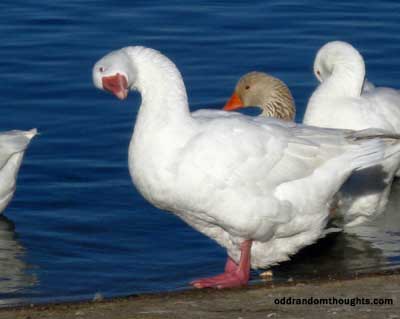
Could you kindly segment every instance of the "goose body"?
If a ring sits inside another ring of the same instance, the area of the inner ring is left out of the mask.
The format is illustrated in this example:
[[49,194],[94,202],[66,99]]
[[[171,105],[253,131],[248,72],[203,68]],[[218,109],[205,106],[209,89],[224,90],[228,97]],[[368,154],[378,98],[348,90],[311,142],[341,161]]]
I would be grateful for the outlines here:
[[[314,74],[321,83],[310,97],[304,117],[303,123],[322,127],[361,130],[369,128],[375,128],[398,134],[400,133],[400,92],[394,89],[382,87],[376,87],[365,78],[365,64],[362,56],[354,47],[347,43],[339,41],[326,43],[318,52],[314,62]],[[400,157],[394,157],[384,162],[383,168],[385,177],[383,181],[372,176],[360,176],[346,185],[340,201],[345,222],[345,226],[355,226],[374,218],[384,211],[387,203],[392,181],[398,170],[400,162]],[[371,185],[378,185],[382,185],[372,190],[362,190]],[[351,191],[355,184],[359,191],[355,192]]]
[[129,149],[129,170],[137,190],[154,206],[174,213],[194,228],[213,239],[227,249],[229,257],[223,274],[215,277],[197,280],[192,283],[196,288],[211,287],[223,288],[247,284],[250,267],[261,268],[284,261],[303,247],[312,243],[325,234],[330,202],[337,191],[355,169],[372,165],[398,152],[399,145],[396,141],[376,139],[360,133],[356,136],[350,131],[324,129],[304,126],[271,118],[249,117],[237,113],[212,110],[201,110],[190,114],[184,82],[176,66],[167,58],[156,50],[142,47],[127,47],[110,53],[98,61],[93,68],[93,80],[96,87],[110,92],[122,99],[126,98],[129,90],[138,90],[142,99]]
[[16,130],[4,132],[0,132],[0,213],[4,210],[13,197],[16,187],[16,182],[19,170],[25,151],[31,140],[37,133],[36,128],[29,131],[20,131]]
[[[384,211],[387,203],[391,185],[400,157],[394,156],[384,162],[384,172],[377,174],[368,171],[356,172],[349,181],[348,180],[335,197],[331,215],[340,226],[347,227],[356,226],[376,217]],[[264,111],[259,115],[294,121],[295,107],[289,88],[281,81],[267,74],[259,72],[250,72],[240,79],[231,98],[223,109],[243,112],[244,108],[257,104]],[[346,111],[351,113],[345,113],[339,107],[341,127],[360,129],[365,126],[355,125],[351,112],[355,109],[347,105]],[[365,79],[363,85],[359,86],[364,97],[358,102],[354,99],[350,99],[350,103],[354,103],[361,107],[362,102],[366,96],[373,96],[378,95],[379,90],[370,82]],[[329,127],[334,127],[336,123],[332,121],[333,117],[323,113],[323,109],[317,106],[312,114],[321,116],[324,121],[319,120],[314,123],[322,122]],[[322,67],[316,66],[316,74],[321,81],[328,77],[329,71],[319,71]],[[338,103],[338,105],[349,99],[342,97],[343,101],[339,103],[333,98],[326,96],[320,104]],[[372,98],[366,101],[374,108],[380,107]],[[386,129],[393,133],[392,125],[381,125]],[[317,65],[326,65],[322,59]],[[371,116],[370,123],[377,119]],[[329,109],[337,110],[331,104]],[[384,116],[379,118],[384,121]],[[292,113],[292,117],[287,115]]]

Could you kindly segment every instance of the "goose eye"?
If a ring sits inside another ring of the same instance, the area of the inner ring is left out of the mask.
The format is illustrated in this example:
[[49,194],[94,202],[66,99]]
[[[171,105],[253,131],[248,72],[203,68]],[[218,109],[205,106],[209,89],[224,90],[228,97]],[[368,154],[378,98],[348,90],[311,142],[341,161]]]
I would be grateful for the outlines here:
[[102,67],[100,67],[99,70],[100,72],[104,72],[104,68]]
[[251,86],[246,86],[245,88],[247,91],[250,87]]
[[321,76],[321,74],[319,70],[316,71],[316,72],[318,76]]

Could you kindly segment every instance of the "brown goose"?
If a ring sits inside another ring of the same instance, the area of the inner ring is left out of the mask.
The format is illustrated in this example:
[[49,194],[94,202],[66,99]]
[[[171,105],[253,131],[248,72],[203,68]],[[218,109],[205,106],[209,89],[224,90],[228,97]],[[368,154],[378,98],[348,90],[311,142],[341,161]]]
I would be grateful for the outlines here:
[[263,111],[260,115],[278,118],[289,121],[294,121],[296,112],[294,100],[289,89],[285,83],[278,79],[272,76],[262,72],[250,72],[241,77],[236,86],[233,94],[224,107],[224,110],[230,111],[239,109],[244,107],[255,106],[260,107]]

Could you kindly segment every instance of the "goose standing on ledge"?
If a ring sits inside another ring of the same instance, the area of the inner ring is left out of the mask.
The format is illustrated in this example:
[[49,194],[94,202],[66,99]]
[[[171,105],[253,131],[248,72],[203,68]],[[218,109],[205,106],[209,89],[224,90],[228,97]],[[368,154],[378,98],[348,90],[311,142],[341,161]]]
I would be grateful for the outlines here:
[[336,192],[355,169],[376,164],[384,157],[399,152],[400,144],[392,139],[373,138],[366,133],[308,127],[270,118],[244,116],[238,113],[213,110],[201,110],[190,114],[185,87],[180,73],[173,62],[156,50],[137,46],[124,48],[110,53],[98,61],[93,68],[93,80],[96,87],[110,92],[120,99],[126,99],[130,90],[138,90],[142,97],[141,103],[129,148],[129,170],[137,190],[154,206],[174,213],[194,228],[213,239],[226,248],[229,255],[224,273],[214,277],[195,280],[192,285],[198,288],[211,287],[222,288],[246,285],[249,279],[250,267],[261,268],[287,260],[300,249],[314,242],[324,234],[329,212],[329,203]]
[[268,74],[261,72],[250,72],[241,77],[236,86],[234,92],[231,97],[225,105],[223,109],[229,111],[239,110],[241,108],[255,106],[262,108],[262,113],[259,115],[273,117],[288,121],[294,121],[295,119],[296,110],[294,100],[290,91],[286,84],[280,80]]
[[[390,88],[376,87],[365,79],[366,72],[364,60],[360,53],[350,44],[342,41],[334,41],[326,44],[318,51],[314,63],[314,74],[321,83],[310,97],[303,120],[304,124],[323,127],[359,130],[371,128],[380,129],[400,135],[400,92]],[[387,203],[393,178],[398,172],[400,161],[400,157],[394,157],[384,163],[383,167],[386,177],[382,180],[373,176],[366,175],[353,181],[345,187],[344,196],[341,201],[344,210],[346,226],[355,226],[376,217],[384,211]],[[376,184],[382,185],[372,190],[363,191],[367,186]],[[351,188],[355,183],[359,190],[355,193]]]
[[37,133],[37,129],[31,129],[33,130],[25,131],[14,130],[12,131],[0,132],[0,213],[4,210],[13,197],[16,187],[16,182],[18,173],[25,151],[31,140]]

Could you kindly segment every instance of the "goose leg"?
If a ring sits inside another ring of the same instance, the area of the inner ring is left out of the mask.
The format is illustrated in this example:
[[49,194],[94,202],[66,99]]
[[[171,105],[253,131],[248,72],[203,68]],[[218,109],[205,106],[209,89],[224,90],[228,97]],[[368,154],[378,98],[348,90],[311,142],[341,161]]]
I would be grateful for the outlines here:
[[238,266],[230,257],[228,257],[225,265],[224,272],[224,273],[228,273],[233,272],[237,270]]
[[242,286],[247,284],[249,280],[250,274],[250,261],[252,241],[250,240],[245,240],[241,245],[241,255],[240,260],[238,265],[229,257],[228,258],[225,267],[225,273],[213,277],[198,279],[190,283],[196,288],[204,288],[211,287],[220,289],[225,288],[229,288]]

